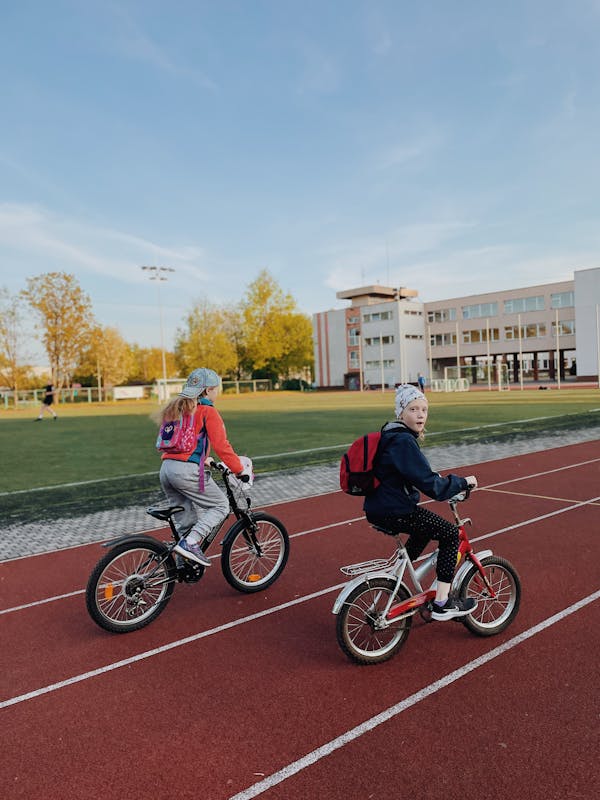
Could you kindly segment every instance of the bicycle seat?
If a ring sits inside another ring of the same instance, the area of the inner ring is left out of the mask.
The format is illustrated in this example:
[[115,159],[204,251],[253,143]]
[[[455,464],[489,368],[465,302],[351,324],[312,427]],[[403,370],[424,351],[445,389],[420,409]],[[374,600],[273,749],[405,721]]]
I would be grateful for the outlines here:
[[379,524],[371,523],[370,524],[374,529],[387,535],[396,537],[401,535],[402,532],[392,530],[391,528]]
[[184,507],[178,505],[174,506],[163,508],[153,506],[146,509],[146,513],[158,519],[165,521],[169,520],[171,516],[175,513],[180,511],[184,511]]

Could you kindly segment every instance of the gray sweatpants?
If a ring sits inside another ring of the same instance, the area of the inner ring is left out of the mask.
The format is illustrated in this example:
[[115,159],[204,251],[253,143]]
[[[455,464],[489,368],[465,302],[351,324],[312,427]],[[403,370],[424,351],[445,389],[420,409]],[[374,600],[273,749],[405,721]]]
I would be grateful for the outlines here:
[[199,488],[199,465],[192,462],[183,462],[172,459],[166,459],[162,461],[159,477],[161,486],[169,502],[173,505],[182,505],[185,510],[174,515],[177,529],[180,535],[186,537],[192,543],[203,539],[212,529],[226,518],[229,512],[229,503],[227,497],[211,477],[210,471],[206,470],[204,476],[205,484],[203,493]]

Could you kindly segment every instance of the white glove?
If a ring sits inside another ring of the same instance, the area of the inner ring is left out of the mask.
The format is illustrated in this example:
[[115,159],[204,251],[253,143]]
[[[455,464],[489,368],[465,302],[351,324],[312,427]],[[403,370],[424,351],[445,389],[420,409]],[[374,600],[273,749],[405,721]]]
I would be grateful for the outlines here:
[[248,476],[248,480],[244,481],[244,485],[250,488],[253,484],[254,479],[253,466],[252,462],[250,458],[246,456],[240,456],[240,460],[243,466],[243,470],[238,477],[244,476]]
[[469,476],[465,478],[469,489],[473,489],[477,488],[478,485],[477,480],[475,476]]

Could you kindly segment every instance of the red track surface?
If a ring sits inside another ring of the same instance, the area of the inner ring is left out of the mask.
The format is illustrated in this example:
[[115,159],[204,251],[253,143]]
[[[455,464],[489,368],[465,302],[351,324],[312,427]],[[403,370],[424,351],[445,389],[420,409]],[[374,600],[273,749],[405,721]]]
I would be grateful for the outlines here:
[[491,549],[516,565],[524,585],[521,609],[511,628],[490,639],[474,637],[462,625],[415,622],[406,646],[390,662],[369,668],[352,665],[338,648],[331,608],[343,579],[338,566],[391,553],[391,542],[362,521],[360,501],[338,493],[272,506],[293,536],[290,560],[280,580],[263,594],[239,595],[225,583],[217,560],[198,585],[177,585],[171,604],[157,621],[139,632],[120,636],[101,631],[87,616],[82,589],[102,550],[95,544],[6,563],[0,567],[2,646],[0,666],[3,726],[1,798],[37,800],[138,797],[163,798],[322,800],[404,797],[419,800],[430,798],[587,798],[599,797],[597,655],[600,650],[599,599],[600,447],[594,442],[463,468],[461,474],[477,474],[481,488],[463,508],[473,519],[472,539],[491,533],[475,549]]

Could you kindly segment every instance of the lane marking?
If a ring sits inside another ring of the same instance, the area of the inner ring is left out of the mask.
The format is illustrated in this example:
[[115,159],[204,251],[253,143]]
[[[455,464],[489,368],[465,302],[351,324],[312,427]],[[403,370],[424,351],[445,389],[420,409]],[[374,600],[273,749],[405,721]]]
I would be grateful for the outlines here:
[[553,501],[565,503],[576,503],[577,501],[572,498],[559,498],[551,496],[542,495],[524,492],[517,492],[513,490],[506,490],[484,487],[486,491],[491,491],[489,492],[509,495],[512,497],[524,497],[549,501]]
[[121,660],[32,691],[0,702],[1,709],[27,701],[43,695],[115,670],[175,649],[207,637],[242,625],[303,603],[327,594],[344,586],[345,582],[339,584],[281,604],[229,622],[208,630],[200,632]]
[[[49,692],[55,691],[64,687],[96,676],[179,647],[206,637],[278,612],[327,594],[340,589],[346,585],[347,581],[343,582],[251,615],[246,616],[207,630],[138,654],[127,659],[113,663],[65,680],[4,701],[0,702],[0,709],[28,700]],[[549,518],[600,499],[600,496],[590,501],[578,503],[571,507],[559,510],[511,525],[493,532],[477,537],[470,541],[475,543],[541,520]],[[423,555],[417,561],[423,560],[428,555]],[[0,613],[9,613],[9,609]]]
[[251,800],[345,746],[410,708],[443,689],[477,669],[600,598],[600,589],[572,605],[512,638],[488,652],[453,671],[426,687],[344,733],[244,790],[230,797],[229,800]]
[[[527,519],[509,526],[476,537],[470,538],[472,544],[546,519],[589,505],[594,505],[600,501],[600,496],[589,500],[576,502],[572,505],[532,518]],[[40,605],[83,594],[86,589],[82,589],[67,593],[0,610],[0,615],[36,607]],[[310,529],[290,535],[291,539],[322,531],[347,525],[365,520],[365,516],[361,516]],[[480,487],[477,491],[485,491],[488,487]],[[423,560],[428,556],[421,556],[416,562]],[[215,554],[212,559],[220,558],[220,555]]]

